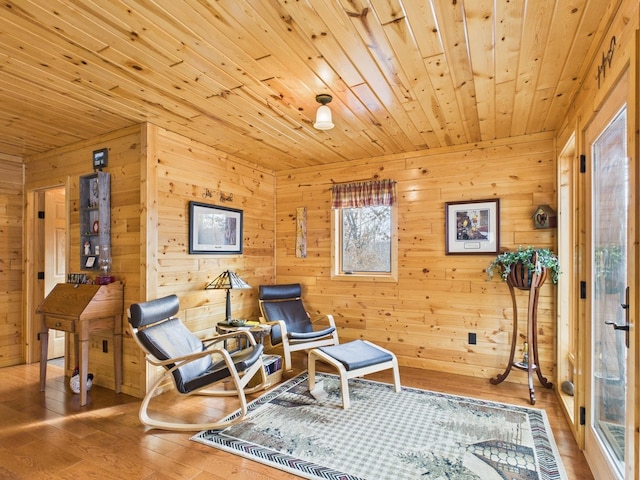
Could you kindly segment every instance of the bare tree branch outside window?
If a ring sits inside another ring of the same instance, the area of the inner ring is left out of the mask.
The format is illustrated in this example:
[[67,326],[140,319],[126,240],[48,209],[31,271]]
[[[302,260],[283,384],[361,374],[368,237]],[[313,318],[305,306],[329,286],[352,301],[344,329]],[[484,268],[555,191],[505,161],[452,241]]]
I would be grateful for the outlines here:
[[341,208],[342,254],[342,272],[378,272],[385,273],[391,271],[391,206],[375,206],[373,207],[349,208]]

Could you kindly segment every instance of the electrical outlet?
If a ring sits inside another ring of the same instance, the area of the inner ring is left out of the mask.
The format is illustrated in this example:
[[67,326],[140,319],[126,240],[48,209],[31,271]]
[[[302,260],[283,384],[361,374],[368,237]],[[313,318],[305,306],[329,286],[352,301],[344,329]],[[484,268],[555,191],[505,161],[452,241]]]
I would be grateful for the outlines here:
[[476,333],[469,332],[468,335],[468,344],[471,345],[476,345],[477,343],[477,338]]

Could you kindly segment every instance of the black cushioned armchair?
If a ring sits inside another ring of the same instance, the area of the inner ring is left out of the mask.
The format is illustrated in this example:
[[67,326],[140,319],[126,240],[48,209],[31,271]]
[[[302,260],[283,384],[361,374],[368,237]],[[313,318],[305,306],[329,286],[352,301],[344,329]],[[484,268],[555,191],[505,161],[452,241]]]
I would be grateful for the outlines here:
[[[247,405],[245,394],[262,389],[266,380],[261,357],[263,346],[258,344],[249,332],[241,331],[202,340],[189,331],[180,319],[174,317],[179,310],[179,301],[176,294],[142,303],[132,304],[129,310],[129,323],[135,341],[146,354],[146,360],[152,365],[164,368],[164,372],[147,392],[140,407],[139,416],[142,423],[153,428],[187,431],[221,428],[242,421],[246,415]],[[149,404],[159,386],[166,382],[169,377],[181,395],[238,396],[241,406],[241,414],[228,421],[217,420],[212,422],[196,423],[170,422],[151,417],[148,412]],[[224,343],[234,337],[241,338],[247,347],[231,353],[224,348]],[[214,385],[225,380],[231,380],[234,389],[211,389]],[[246,389],[247,384],[255,374],[262,375],[258,386]]]
[[[272,345],[283,344],[285,370],[291,369],[291,351],[309,350],[317,347],[340,344],[333,316],[329,314],[323,316],[319,319],[312,321],[302,301],[300,284],[284,284],[280,285],[260,285],[259,290],[259,303],[262,314],[261,321],[272,325],[271,334]],[[324,320],[324,325],[320,327],[314,326],[320,320]]]

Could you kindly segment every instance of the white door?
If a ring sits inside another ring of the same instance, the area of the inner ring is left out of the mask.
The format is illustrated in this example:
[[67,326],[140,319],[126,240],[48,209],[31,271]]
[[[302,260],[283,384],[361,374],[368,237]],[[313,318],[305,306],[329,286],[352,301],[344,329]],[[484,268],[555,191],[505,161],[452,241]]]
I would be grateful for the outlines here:
[[628,152],[629,138],[629,118],[627,104],[628,82],[623,79],[614,90],[585,132],[588,173],[587,189],[590,197],[590,227],[587,233],[590,263],[590,278],[587,298],[589,354],[585,440],[585,454],[596,479],[633,479],[632,426],[634,421],[633,394],[635,382],[631,363],[634,349],[630,350],[629,304],[637,301],[637,293],[630,293],[628,272],[633,272],[636,268],[628,262],[634,258],[631,249],[633,244],[630,214],[633,210],[631,188],[637,188],[633,180],[631,159]]
[[[45,298],[57,283],[64,283],[66,275],[66,221],[65,188],[61,187],[44,191],[44,209],[45,213],[44,224],[44,246]],[[64,331],[50,330],[49,335],[48,359],[65,356],[65,335]]]

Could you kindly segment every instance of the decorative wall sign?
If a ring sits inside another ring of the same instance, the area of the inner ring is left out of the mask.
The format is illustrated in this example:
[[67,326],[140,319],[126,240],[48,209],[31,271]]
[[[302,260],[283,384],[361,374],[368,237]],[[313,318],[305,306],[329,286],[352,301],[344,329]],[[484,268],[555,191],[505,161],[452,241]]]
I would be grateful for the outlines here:
[[[219,200],[222,202],[232,202],[234,198],[234,197],[233,193],[225,193],[221,191],[217,193],[219,193]],[[205,191],[202,193],[202,197],[206,199],[207,198],[212,198],[215,191],[208,188],[205,188]]]
[[606,79],[606,69],[611,67],[614,52],[616,45],[616,37],[612,36],[609,49],[607,53],[602,52],[602,58],[601,63],[598,67],[597,73],[596,77],[598,82],[598,89],[601,85],[601,77]]
[[305,207],[299,207],[296,211],[296,257],[302,258],[306,258],[307,254],[307,240],[306,236],[307,230],[307,213]]
[[227,254],[242,253],[242,244],[243,212],[240,210],[195,202],[189,202],[189,254],[203,253],[216,254]]
[[445,203],[445,216],[446,254],[494,254],[499,252],[499,199],[451,202]]

